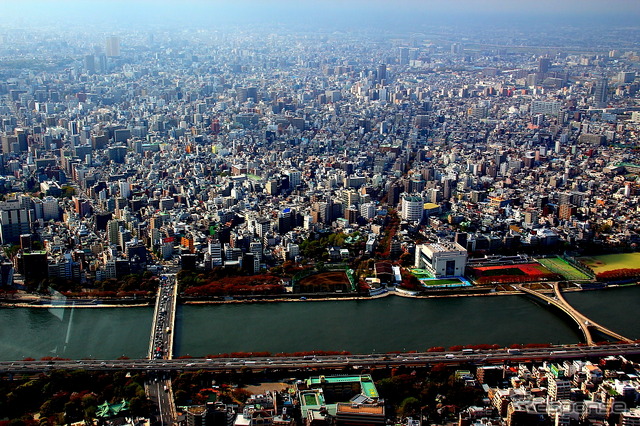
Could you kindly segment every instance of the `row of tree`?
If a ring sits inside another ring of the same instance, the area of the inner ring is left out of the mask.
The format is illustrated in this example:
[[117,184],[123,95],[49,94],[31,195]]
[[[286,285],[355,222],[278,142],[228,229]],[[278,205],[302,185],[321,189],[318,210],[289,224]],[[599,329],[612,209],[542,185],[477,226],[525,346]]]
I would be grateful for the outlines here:
[[611,281],[627,279],[640,279],[640,268],[623,268],[619,269],[601,272],[596,275],[596,279],[599,281]]
[[400,225],[400,219],[396,210],[390,208],[385,219],[385,223],[382,235],[383,235],[378,244],[376,250],[376,254],[383,259],[388,259],[391,254],[391,245]]

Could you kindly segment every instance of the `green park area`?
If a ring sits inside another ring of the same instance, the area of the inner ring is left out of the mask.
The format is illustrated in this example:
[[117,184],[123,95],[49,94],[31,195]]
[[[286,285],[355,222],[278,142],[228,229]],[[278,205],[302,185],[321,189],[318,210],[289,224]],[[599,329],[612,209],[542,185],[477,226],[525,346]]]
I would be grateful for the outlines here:
[[627,253],[606,255],[585,257],[578,258],[579,261],[593,270],[596,275],[605,272],[621,269],[637,269],[640,265],[640,252],[636,252],[634,253]]
[[457,285],[461,285],[463,284],[459,279],[451,278],[447,278],[445,279],[424,279],[420,281],[423,285],[428,287],[441,286]]
[[424,279],[433,278],[433,276],[428,270],[424,269],[412,269],[411,272],[416,278],[420,280]]
[[537,259],[537,261],[552,272],[558,274],[562,275],[566,280],[589,280],[593,278],[588,275],[572,265],[570,263],[559,257],[552,257],[546,258]]

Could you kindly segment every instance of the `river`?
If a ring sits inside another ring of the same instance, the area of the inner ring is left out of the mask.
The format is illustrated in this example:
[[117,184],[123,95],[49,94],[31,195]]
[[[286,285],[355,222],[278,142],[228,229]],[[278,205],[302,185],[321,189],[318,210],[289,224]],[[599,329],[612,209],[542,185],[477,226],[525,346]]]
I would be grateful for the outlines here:
[[[493,296],[426,299],[413,299],[392,296],[374,300],[280,302],[272,303],[200,305],[182,305],[177,310],[175,356],[188,355],[198,356],[239,351],[290,352],[312,350],[345,350],[353,353],[382,352],[401,350],[425,350],[429,347],[487,343],[505,345],[516,343],[577,343],[582,339],[577,327],[560,314],[542,307],[524,296]],[[83,358],[109,359],[125,356],[133,358],[146,356],[153,312],[149,307],[138,308],[78,308],[74,309],[14,308],[0,309],[0,360],[9,360],[54,356],[76,359]],[[640,286],[566,294],[567,300],[592,319],[632,338],[640,338],[640,326],[633,314],[640,296]]]

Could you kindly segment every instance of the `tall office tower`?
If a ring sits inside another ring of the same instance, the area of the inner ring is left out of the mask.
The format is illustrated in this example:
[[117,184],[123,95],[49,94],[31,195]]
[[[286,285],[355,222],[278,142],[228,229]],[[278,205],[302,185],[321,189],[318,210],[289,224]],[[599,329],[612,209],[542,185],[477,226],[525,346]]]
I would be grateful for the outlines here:
[[405,65],[409,64],[409,49],[406,47],[400,47],[399,49],[399,53],[400,59],[399,57],[399,62],[401,65]]
[[606,106],[608,90],[608,79],[605,77],[601,77],[597,79],[595,86],[594,101],[597,107],[602,107]]
[[548,72],[551,64],[551,60],[548,58],[542,57],[538,59],[538,66],[537,71],[540,73],[544,73]]
[[106,72],[108,69],[107,56],[103,53],[98,56],[98,60],[99,70],[101,72]]
[[378,67],[377,72],[378,82],[380,82],[387,79],[387,71],[386,64],[379,64]]
[[243,103],[247,101],[249,96],[248,95],[248,89],[244,87],[237,87],[236,90],[236,98],[239,103]]
[[93,54],[88,54],[90,55],[86,55],[84,61],[84,65],[85,69],[88,74],[94,74],[96,70],[95,62],[95,58]]
[[109,57],[116,57],[120,56],[120,41],[119,37],[115,36],[111,36],[107,38],[106,43],[106,56]]
[[462,47],[460,43],[453,43],[451,46],[451,54],[454,55],[460,54],[462,51]]
[[252,98],[254,102],[255,102],[259,101],[257,87],[248,87],[246,90],[247,99],[248,98]]

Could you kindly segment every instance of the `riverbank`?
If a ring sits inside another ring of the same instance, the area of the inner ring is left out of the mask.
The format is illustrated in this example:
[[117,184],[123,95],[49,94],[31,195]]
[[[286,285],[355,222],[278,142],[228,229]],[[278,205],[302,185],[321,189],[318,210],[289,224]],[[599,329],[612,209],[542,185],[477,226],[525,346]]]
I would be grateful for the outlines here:
[[155,303],[155,298],[143,299],[80,299],[68,298],[54,299],[50,297],[36,295],[25,293],[8,297],[0,298],[0,308],[44,308],[48,309],[53,308],[108,308],[131,307],[140,307],[153,306]]
[[[319,295],[309,294],[298,294],[287,297],[277,296],[256,296],[225,299],[221,300],[199,299],[180,299],[180,303],[186,305],[246,304],[264,303],[300,302],[359,301],[374,300],[392,296],[413,299],[427,299],[496,296],[509,296],[522,295],[522,292],[515,290],[502,290],[496,291],[491,289],[474,288],[456,293],[449,291],[435,291],[430,294],[411,294],[407,292],[390,291],[374,296],[359,296],[349,295],[339,296],[333,295],[324,297]],[[0,299],[0,308],[117,308],[153,306],[155,300],[151,299],[147,301],[125,300],[104,300],[68,299],[54,302],[47,298],[40,298],[30,295],[8,299]],[[583,289],[577,286],[562,289],[563,292],[577,292],[592,291],[597,289]],[[614,288],[640,285],[637,283],[623,286],[610,286],[605,288]],[[543,293],[552,293],[553,289],[539,289]]]
[[0,302],[0,308],[10,309],[15,308],[42,308],[46,309],[59,308],[63,309],[66,308],[112,308],[135,307],[148,307],[153,305],[147,303],[125,304],[110,303],[112,304],[103,303],[99,304],[77,304],[72,301],[63,305],[59,304],[27,303],[20,302],[16,303],[10,303]]

